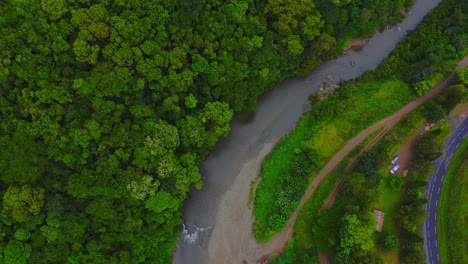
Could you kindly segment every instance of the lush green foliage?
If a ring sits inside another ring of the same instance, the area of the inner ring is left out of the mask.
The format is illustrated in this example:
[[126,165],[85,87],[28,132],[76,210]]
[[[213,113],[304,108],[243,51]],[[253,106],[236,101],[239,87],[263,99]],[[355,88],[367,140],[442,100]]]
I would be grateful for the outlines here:
[[[263,241],[271,237],[279,227],[277,217],[271,218],[277,211],[275,204],[279,196],[274,195],[286,187],[283,179],[288,173],[295,152],[300,152],[304,149],[310,149],[317,153],[315,164],[325,164],[341,147],[346,141],[374,122],[394,112],[415,97],[413,94],[422,94],[414,87],[415,83],[411,76],[423,64],[432,73],[431,78],[424,79],[429,86],[435,84],[447,75],[454,68],[458,61],[466,52],[465,46],[452,46],[453,42],[464,37],[459,20],[444,16],[452,11],[459,13],[458,1],[447,0],[428,15],[417,29],[398,45],[388,58],[381,63],[374,73],[368,72],[354,82],[346,82],[336,93],[322,101],[318,101],[314,98],[310,98],[314,103],[311,112],[302,117],[295,130],[285,137],[281,141],[265,159],[262,169],[262,179],[257,190],[254,211],[256,219],[254,226],[254,232],[258,240]],[[445,107],[453,106],[457,99],[452,99],[452,95],[463,95],[465,91],[458,87],[444,91],[445,97],[432,105],[438,109],[438,120],[444,113]],[[375,175],[375,164],[370,163],[372,159],[365,159],[358,165],[358,171],[362,172],[368,177]],[[302,195],[304,187],[290,191]],[[439,49],[447,50],[447,54],[436,54]],[[445,29],[453,29],[447,34],[439,33]],[[431,37],[431,41],[420,41],[426,38],[429,33]],[[430,109],[432,104],[428,104],[425,109]],[[274,219],[274,229],[270,223]],[[309,175],[312,179],[314,174]],[[286,219],[281,220],[284,224]],[[429,113],[434,111],[425,111]]]
[[425,93],[452,71],[458,60],[456,59],[468,55],[465,19],[464,8],[459,1],[447,0],[427,16],[417,29],[408,35],[392,52],[391,56],[384,59],[380,67],[376,70],[376,75],[381,78],[384,77],[388,78],[395,77],[403,80],[412,86],[416,94],[421,95]]
[[[10,0],[0,2],[0,166],[2,209],[0,226],[4,238],[0,244],[5,263],[138,263],[168,263],[180,229],[181,206],[192,185],[201,186],[199,164],[222,135],[229,131],[229,123],[234,113],[246,114],[254,110],[258,96],[278,82],[290,76],[307,73],[323,60],[338,55],[347,39],[373,32],[378,25],[385,26],[388,15],[399,16],[399,9],[411,1],[385,1],[381,3],[365,0],[359,2],[310,0],[292,1],[276,0],[267,2],[248,0],[155,1],[141,0],[116,1],[98,0],[46,0],[36,1]],[[321,163],[296,156],[297,165],[290,175],[304,181]],[[281,225],[281,218],[292,211],[291,197],[301,197],[294,188],[278,194],[279,221],[270,226]],[[311,169],[303,172],[301,164],[309,164]]]
[[375,182],[378,180],[376,176],[377,176],[378,156],[373,150],[366,152],[360,156],[358,161],[354,168],[355,171],[360,173],[364,175],[365,176],[367,180]]
[[[348,39],[373,32],[378,25],[383,26],[401,16],[400,9],[413,1],[340,1],[316,0],[255,2],[251,0],[215,1],[163,1],[131,0],[127,1],[51,0],[31,1],[12,0],[0,2],[0,165],[2,212],[0,227],[4,238],[0,244],[4,263],[106,263],[113,262],[128,263],[169,262],[180,228],[181,205],[192,185],[201,186],[198,165],[221,136],[227,134],[233,113],[253,112],[259,95],[274,84],[290,76],[307,73],[322,61],[338,54]],[[431,62],[453,57],[453,49],[447,48],[441,53],[431,53]],[[454,39],[454,48],[463,47],[463,38]],[[285,215],[292,205],[278,203]],[[286,191],[282,199],[298,193]]]
[[383,236],[384,238],[382,242],[382,245],[385,249],[390,251],[396,248],[397,244],[397,241],[394,235],[390,234],[386,234]]
[[443,181],[443,186],[440,194],[439,209],[437,220],[438,220],[438,244],[440,259],[441,263],[461,263],[468,258],[467,254],[468,250],[466,242],[467,233],[466,224],[466,219],[468,212],[467,202],[468,196],[468,139],[465,139],[462,143],[457,151],[454,155]]
[[400,176],[394,175],[388,178],[388,184],[390,188],[397,191],[398,190],[402,187],[404,183],[403,179]]

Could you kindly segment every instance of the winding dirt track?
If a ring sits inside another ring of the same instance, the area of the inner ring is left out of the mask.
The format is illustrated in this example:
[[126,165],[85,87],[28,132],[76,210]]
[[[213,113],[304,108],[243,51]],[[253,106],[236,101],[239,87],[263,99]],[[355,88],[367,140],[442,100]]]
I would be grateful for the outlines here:
[[[216,225],[208,243],[208,252],[211,263],[265,263],[269,257],[280,253],[287,244],[293,233],[293,227],[302,208],[321,182],[349,153],[369,136],[382,127],[383,129],[376,138],[386,133],[399,121],[407,114],[420,105],[437,94],[443,89],[448,86],[454,77],[454,72],[452,72],[449,77],[442,81],[427,93],[411,102],[392,115],[380,120],[357,135],[346,143],[342,150],[338,151],[311,183],[305,193],[301,200],[298,208],[291,216],[284,230],[280,232],[265,244],[259,244],[255,239],[251,230],[254,219],[251,211],[247,206],[248,201],[249,183],[254,179],[260,168],[261,161],[266,154],[271,150],[274,144],[266,144],[264,148],[256,159],[246,163],[240,172],[240,178],[226,194],[221,201],[222,212],[217,215],[216,220]],[[459,64],[456,69],[468,66],[468,55]],[[246,192],[246,197],[242,198]]]

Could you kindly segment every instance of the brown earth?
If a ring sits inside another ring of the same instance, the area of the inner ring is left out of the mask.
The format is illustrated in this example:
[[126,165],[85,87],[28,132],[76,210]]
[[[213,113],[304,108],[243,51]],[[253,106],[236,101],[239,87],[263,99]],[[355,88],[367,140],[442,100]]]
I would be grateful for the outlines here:
[[355,38],[357,39],[353,39],[348,42],[348,46],[344,49],[345,52],[350,49],[355,50],[359,50],[365,45],[366,41],[364,39],[360,38]]
[[[413,154],[414,152],[414,144],[418,135],[420,135],[426,132],[425,129],[426,125],[423,125],[422,127],[415,132],[412,136],[405,144],[405,145],[400,148],[396,154],[399,158],[398,162],[395,163],[395,165],[400,165],[400,169],[395,173],[400,176],[405,176],[404,173],[409,167],[410,162]],[[387,169],[391,170],[391,166]]]
[[[449,77],[441,82],[426,94],[409,103],[392,115],[377,122],[360,133],[350,140],[346,144],[324,167],[309,186],[301,200],[297,210],[291,216],[285,228],[265,244],[259,244],[255,239],[252,233],[252,226],[254,219],[252,212],[248,207],[249,183],[258,175],[263,157],[273,148],[273,143],[266,144],[259,156],[255,159],[246,163],[241,170],[239,175],[231,188],[223,197],[216,218],[215,226],[208,242],[208,255],[211,263],[252,263],[261,262],[280,253],[287,244],[293,233],[293,227],[301,210],[322,180],[356,147],[369,136],[379,129],[383,127],[385,131],[390,129],[405,115],[438,93],[452,81],[455,74],[451,73]],[[460,63],[457,68],[468,66],[468,55]]]
[[318,254],[319,262],[321,264],[330,264],[331,262],[330,257],[327,255],[320,253]]

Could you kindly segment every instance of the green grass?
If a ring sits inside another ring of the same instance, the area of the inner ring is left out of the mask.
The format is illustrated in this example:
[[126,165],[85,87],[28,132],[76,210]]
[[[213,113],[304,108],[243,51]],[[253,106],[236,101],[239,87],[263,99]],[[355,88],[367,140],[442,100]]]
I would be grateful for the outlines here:
[[442,264],[455,263],[464,263],[468,258],[468,243],[467,245],[468,230],[466,227],[468,223],[468,141],[466,137],[454,155],[444,178],[443,184],[440,196],[438,216],[438,241],[440,260]]
[[[255,202],[253,211],[256,219],[254,226],[254,233],[258,241],[266,241],[277,232],[268,226],[269,218],[278,210],[275,206],[276,195],[284,186],[281,181],[288,172],[294,154],[306,148],[310,148],[317,152],[319,157],[317,161],[320,170],[338,150],[350,139],[364,129],[381,119],[392,114],[414,98],[408,86],[400,81],[391,80],[386,82],[372,81],[361,84],[350,98],[344,98],[334,95],[320,102],[335,113],[317,113],[314,119],[314,109],[302,117],[298,123],[296,129],[282,139],[279,143],[264,160],[261,172],[262,179],[256,191]],[[295,191],[297,195],[302,196],[304,189]],[[315,173],[310,176],[309,182],[315,177]]]
[[[317,188],[311,198],[306,202],[299,215],[294,227],[294,239],[293,250],[298,255],[307,254],[309,255],[317,253],[317,250],[324,253],[332,254],[333,247],[328,242],[328,237],[321,235],[327,235],[333,232],[337,232],[335,228],[343,212],[342,206],[335,206],[338,204],[343,204],[343,200],[336,200],[333,207],[322,214],[317,214],[330,194],[337,182],[341,177],[345,168],[352,159],[357,156],[360,150],[370,142],[381,130],[379,129],[358,146],[344,159],[340,163],[321,183]],[[325,225],[319,230],[314,230],[314,223],[318,223]]]
[[[344,139],[338,135],[338,129],[334,124],[330,124],[323,127],[312,139],[312,148],[319,149],[324,157],[330,158],[338,151],[340,146],[344,144]],[[331,141],[334,144],[330,144]]]
[[384,263],[399,263],[399,245],[398,240],[396,249],[392,251],[387,251],[383,248],[381,246],[378,241],[380,241],[384,238],[385,234],[392,234],[398,238],[399,231],[398,227],[396,223],[396,218],[397,208],[404,194],[403,189],[395,190],[389,187],[387,183],[388,175],[383,177],[379,185],[379,190],[381,193],[380,199],[377,205],[376,204],[376,209],[383,211],[385,213],[385,217],[383,227],[380,233],[376,232],[374,235],[374,243],[376,246],[374,249],[376,254],[380,256],[384,261]]

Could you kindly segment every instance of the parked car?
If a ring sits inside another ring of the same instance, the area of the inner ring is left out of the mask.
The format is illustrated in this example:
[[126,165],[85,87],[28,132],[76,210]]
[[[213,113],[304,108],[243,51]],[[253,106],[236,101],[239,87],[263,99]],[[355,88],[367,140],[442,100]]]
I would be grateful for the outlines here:
[[393,174],[398,170],[400,166],[398,165],[397,165],[393,167],[390,171],[391,174]]
[[399,159],[399,158],[400,157],[396,156],[392,158],[394,159],[391,160],[391,164],[395,164]]

